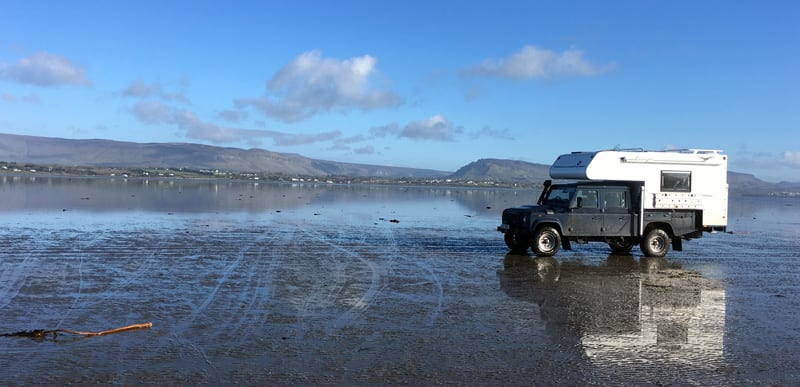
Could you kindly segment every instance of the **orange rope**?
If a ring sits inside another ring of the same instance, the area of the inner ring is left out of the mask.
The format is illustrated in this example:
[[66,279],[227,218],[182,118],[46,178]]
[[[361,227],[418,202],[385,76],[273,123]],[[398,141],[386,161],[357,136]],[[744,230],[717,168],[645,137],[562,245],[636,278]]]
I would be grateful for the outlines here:
[[152,322],[146,322],[148,323],[136,324],[130,325],[114,329],[96,332],[89,332],[77,331],[66,329],[57,329],[51,332],[60,332],[73,334],[87,336],[97,336],[116,333],[130,330],[139,329],[146,329],[152,327]]

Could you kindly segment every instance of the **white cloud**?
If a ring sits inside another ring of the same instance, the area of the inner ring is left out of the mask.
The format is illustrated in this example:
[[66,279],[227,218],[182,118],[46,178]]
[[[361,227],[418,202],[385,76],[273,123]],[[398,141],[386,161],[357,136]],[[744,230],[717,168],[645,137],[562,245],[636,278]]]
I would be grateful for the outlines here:
[[237,107],[252,107],[273,118],[287,122],[294,122],[309,118],[319,113],[334,110],[360,109],[365,111],[381,107],[396,106],[402,102],[394,92],[377,90],[372,79],[376,72],[376,59],[369,55],[343,60],[322,57],[320,51],[314,50],[302,54],[278,71],[267,84],[268,96],[256,98],[239,98],[234,101]]
[[187,110],[176,109],[160,102],[144,101],[133,105],[132,114],[141,122],[149,124],[160,124],[173,125],[183,130],[188,138],[204,140],[217,144],[244,142],[257,145],[257,139],[266,138],[271,138],[275,145],[284,146],[302,145],[334,140],[342,136],[340,131],[333,131],[310,134],[297,134],[265,130],[237,128],[222,126],[201,120],[195,113]]
[[790,151],[785,151],[780,153],[764,152],[752,152],[745,150],[741,150],[732,155],[730,160],[730,164],[736,167],[742,168],[777,169],[788,167],[789,168],[800,168],[800,152]]
[[2,93],[0,96],[0,100],[9,103],[24,103],[37,104],[41,103],[41,99],[35,94],[30,94],[22,96],[19,96],[15,94],[9,93]]
[[332,150],[350,152],[354,154],[372,154],[376,153],[375,145],[354,146],[358,144],[384,138],[405,138],[413,140],[446,141],[455,141],[466,134],[473,140],[479,140],[483,138],[488,138],[504,140],[514,140],[507,129],[500,130],[487,127],[466,133],[463,128],[455,125],[442,115],[435,115],[429,118],[409,123],[404,126],[394,123],[370,128],[367,134],[338,138],[328,150]]
[[172,93],[164,91],[160,83],[156,82],[149,84],[140,80],[136,80],[129,85],[122,91],[122,95],[127,97],[148,98],[157,98],[168,101],[174,101],[186,104],[191,104],[190,99],[181,93]]
[[730,156],[729,170],[738,172],[754,174],[758,178],[773,182],[784,181],[798,182],[798,171],[800,171],[800,152],[796,151],[787,151],[774,153],[761,151],[753,152],[742,148]]
[[[375,138],[374,136],[370,137],[362,134],[346,137],[341,137],[337,138],[332,146],[328,148],[328,150],[347,151],[351,151],[351,144],[356,144],[371,140]],[[359,153],[357,149],[355,153]]]
[[240,110],[227,109],[219,112],[218,115],[220,118],[228,122],[237,123],[241,121],[247,117],[247,113]]
[[364,135],[355,135],[353,136],[340,138],[336,140],[337,145],[345,145],[362,142],[370,139],[372,139]]
[[459,135],[463,133],[463,129],[452,125],[443,115],[436,115],[427,119],[411,123],[407,125],[400,131],[399,136],[412,139],[425,140],[452,141]]
[[510,134],[509,129],[494,129],[486,126],[481,129],[470,134],[473,139],[485,138],[486,137],[495,139],[510,140],[514,139]]
[[150,124],[171,123],[173,122],[173,109],[169,106],[159,102],[145,101],[134,104],[132,111],[134,115],[139,121]]
[[608,66],[602,68],[595,65],[583,58],[583,51],[574,49],[558,52],[526,45],[519,51],[506,58],[485,60],[480,65],[466,70],[467,73],[474,74],[521,80],[536,79],[547,79],[559,77],[580,76],[592,76],[607,70]]
[[50,54],[46,52],[40,52],[22,59],[17,63],[10,65],[0,64],[0,77],[9,80],[25,84],[30,84],[45,87],[53,87],[65,85],[86,86],[90,86],[91,82],[85,73],[84,69],[61,56]]
[[122,95],[125,96],[140,97],[144,98],[152,96],[154,93],[154,89],[157,89],[160,94],[160,84],[149,85],[141,80],[137,80],[133,82],[122,91]]
[[370,128],[369,131],[370,135],[374,137],[384,137],[388,135],[395,135],[400,133],[400,126],[396,123],[392,123],[387,125],[375,127]]
[[370,145],[365,146],[357,148],[353,150],[355,154],[364,155],[368,155],[375,154],[375,150],[374,146]]
[[800,168],[800,152],[785,151],[782,158],[783,164],[789,167],[794,168]]
[[341,136],[341,132],[337,130],[332,131],[311,134],[300,134],[272,131],[261,131],[267,133],[267,137],[271,137],[276,145],[287,146],[303,145],[315,143],[335,140]]
[[270,133],[266,131],[225,127],[202,121],[193,113],[187,111],[176,111],[173,117],[174,122],[177,126],[186,131],[186,137],[209,141],[216,144],[233,143],[244,141],[251,143],[258,143],[253,140],[259,138],[270,137]]

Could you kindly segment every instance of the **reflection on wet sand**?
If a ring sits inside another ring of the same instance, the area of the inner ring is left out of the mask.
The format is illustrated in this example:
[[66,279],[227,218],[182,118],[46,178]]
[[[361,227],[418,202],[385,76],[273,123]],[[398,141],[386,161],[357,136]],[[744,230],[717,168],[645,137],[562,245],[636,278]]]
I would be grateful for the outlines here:
[[[93,339],[67,338],[44,342],[8,337],[0,339],[0,385],[230,385],[794,385],[800,377],[800,358],[797,354],[800,310],[797,222],[799,205],[789,201],[767,202],[746,217],[733,218],[735,233],[720,233],[699,239],[695,248],[671,254],[669,260],[605,255],[603,246],[562,253],[554,260],[502,254],[504,243],[494,230],[502,209],[536,194],[530,191],[453,188],[204,181],[41,178],[31,180],[0,177],[0,241],[0,332],[66,328],[93,331],[152,320],[153,329]],[[724,289],[707,278],[724,280]]]
[[497,272],[501,287],[508,296],[536,303],[549,332],[563,340],[567,336],[573,337],[595,365],[649,364],[686,364],[699,368],[718,368],[723,362],[723,342],[725,323],[725,289],[697,273],[679,269],[663,258],[636,258],[629,256],[609,256],[605,265],[587,265],[577,262],[559,262],[552,258],[533,258],[529,256],[507,255],[504,261],[504,269]]
[[136,210],[158,212],[189,212],[196,213],[222,211],[270,212],[310,206],[319,207],[340,206],[344,203],[366,205],[387,205],[404,207],[404,211],[413,211],[423,197],[430,203],[440,206],[446,203],[457,205],[470,216],[481,215],[490,216],[496,219],[502,209],[520,200],[518,196],[533,198],[533,191],[436,186],[404,186],[349,184],[332,184],[321,182],[293,183],[281,182],[261,182],[215,179],[150,179],[59,177],[14,176],[0,175],[0,192],[5,200],[0,203],[0,211],[35,210],[80,210],[100,212],[105,211]]

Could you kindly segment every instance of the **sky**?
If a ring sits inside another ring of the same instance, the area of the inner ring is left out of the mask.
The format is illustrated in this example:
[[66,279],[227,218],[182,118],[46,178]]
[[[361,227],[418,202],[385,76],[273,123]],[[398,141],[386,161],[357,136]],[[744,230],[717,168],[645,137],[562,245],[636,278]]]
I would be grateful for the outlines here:
[[729,170],[753,174],[766,181],[800,181],[800,1],[479,1],[351,0],[234,1],[74,1],[2,0],[0,16],[0,132],[72,139],[104,139],[138,142],[186,142],[247,149],[258,148],[335,161],[452,171],[485,157],[549,164],[562,153],[619,148],[659,150],[690,148],[723,150],[729,157]]

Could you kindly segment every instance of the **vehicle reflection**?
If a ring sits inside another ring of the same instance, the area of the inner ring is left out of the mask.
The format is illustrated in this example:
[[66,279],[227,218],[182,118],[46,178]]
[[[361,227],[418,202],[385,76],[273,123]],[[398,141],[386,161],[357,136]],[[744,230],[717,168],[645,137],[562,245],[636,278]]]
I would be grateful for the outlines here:
[[599,364],[642,363],[662,364],[666,362],[686,364],[701,367],[713,367],[723,359],[723,342],[725,322],[725,289],[694,272],[684,270],[662,258],[653,258],[610,255],[604,265],[588,265],[578,262],[560,262],[555,259],[515,255],[510,254],[505,257],[503,270],[498,271],[500,286],[508,296],[537,304],[548,332],[562,340],[577,340],[589,359]]

